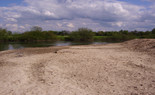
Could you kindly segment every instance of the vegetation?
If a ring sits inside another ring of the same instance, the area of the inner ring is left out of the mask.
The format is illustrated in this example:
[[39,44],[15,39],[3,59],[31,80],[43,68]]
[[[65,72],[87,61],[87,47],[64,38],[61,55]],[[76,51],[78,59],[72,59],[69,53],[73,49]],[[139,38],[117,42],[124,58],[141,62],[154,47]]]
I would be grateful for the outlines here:
[[0,28],[0,41],[5,41],[3,42],[7,41],[8,41],[8,40],[12,34],[12,32],[10,31],[5,30],[7,29]]
[[128,32],[127,30],[114,31],[110,31],[104,32],[102,31],[96,32],[96,37],[95,38],[96,40],[105,41],[124,41],[133,39],[138,38],[136,39],[147,38],[155,38],[155,33],[153,31],[155,31],[155,29],[154,29],[151,31],[144,31],[146,32],[140,31],[138,31],[134,30],[136,31],[132,31]]
[[130,32],[126,30],[114,31],[102,31],[94,32],[90,29],[86,28],[80,28],[76,31],[73,31],[71,32],[63,30],[64,31],[43,31],[41,27],[37,26],[33,26],[30,31],[27,31],[23,33],[13,33],[10,31],[5,30],[7,29],[0,28],[0,42],[24,42],[41,41],[53,41],[57,40],[74,41],[85,41],[83,42],[90,41],[94,41],[92,40],[99,41],[124,41],[137,38],[155,38],[155,28],[150,31],[131,31]]
[[89,41],[93,41],[93,35],[94,37],[92,30],[91,29],[83,28],[79,28],[78,31],[71,32],[71,34],[69,36],[70,40],[73,41],[82,41],[86,42]]
[[1,29],[0,32],[0,41],[4,41],[2,42],[6,41],[10,41],[12,42],[19,41],[24,42],[28,42],[32,41],[30,42],[35,41],[53,41],[57,39],[56,33],[55,35],[53,31],[42,31],[42,28],[37,26],[34,27],[32,27],[31,31],[29,31],[22,33],[21,34],[17,33],[12,34],[12,31],[11,33],[5,29]]

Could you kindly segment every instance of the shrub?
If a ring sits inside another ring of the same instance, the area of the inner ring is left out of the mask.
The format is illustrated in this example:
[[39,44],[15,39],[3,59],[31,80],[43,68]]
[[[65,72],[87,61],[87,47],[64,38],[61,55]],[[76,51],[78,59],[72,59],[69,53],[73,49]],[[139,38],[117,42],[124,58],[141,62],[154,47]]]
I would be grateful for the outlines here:
[[94,35],[91,29],[85,28],[79,28],[78,30],[71,33],[70,36],[69,36],[72,41],[85,41],[83,42],[93,41],[93,35]]
[[50,40],[51,41],[56,40],[56,35],[51,31],[42,31],[44,32],[38,31],[30,31],[28,32],[23,32],[25,33],[21,34],[21,38],[20,41],[49,41]]
[[7,29],[0,28],[0,41],[4,42],[2,41],[8,41],[9,40],[9,36],[13,35],[12,34],[12,32],[10,31],[5,30]]

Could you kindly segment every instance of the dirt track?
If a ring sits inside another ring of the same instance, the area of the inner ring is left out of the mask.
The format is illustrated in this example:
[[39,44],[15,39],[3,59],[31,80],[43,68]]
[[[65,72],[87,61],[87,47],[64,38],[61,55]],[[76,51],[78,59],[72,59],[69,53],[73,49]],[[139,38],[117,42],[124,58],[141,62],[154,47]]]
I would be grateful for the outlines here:
[[123,44],[113,44],[93,46],[89,45],[90,46],[81,46],[61,47],[39,48],[8,51],[0,52],[0,95],[155,95],[155,60],[154,56],[146,53],[134,51],[126,48],[128,44],[127,43]]

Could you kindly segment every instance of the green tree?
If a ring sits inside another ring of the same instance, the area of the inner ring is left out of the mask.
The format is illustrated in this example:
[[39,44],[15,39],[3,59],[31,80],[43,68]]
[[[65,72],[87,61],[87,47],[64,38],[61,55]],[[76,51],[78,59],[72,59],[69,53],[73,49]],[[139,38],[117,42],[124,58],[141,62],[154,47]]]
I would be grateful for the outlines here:
[[0,28],[0,41],[7,41],[8,39],[9,34],[8,33],[6,29]]
[[42,31],[42,27],[38,26],[33,26],[31,29],[31,31],[36,31],[41,32]]
[[119,33],[127,35],[128,34],[128,30],[120,30]]
[[155,28],[153,29],[152,30],[152,34],[155,34]]
[[54,32],[52,31],[44,31],[42,32],[43,40],[56,40],[57,38]]
[[91,29],[85,28],[79,28],[78,30],[71,33],[69,37],[70,37],[71,40],[76,41],[82,41],[86,42],[89,41],[93,41],[93,36],[94,34]]

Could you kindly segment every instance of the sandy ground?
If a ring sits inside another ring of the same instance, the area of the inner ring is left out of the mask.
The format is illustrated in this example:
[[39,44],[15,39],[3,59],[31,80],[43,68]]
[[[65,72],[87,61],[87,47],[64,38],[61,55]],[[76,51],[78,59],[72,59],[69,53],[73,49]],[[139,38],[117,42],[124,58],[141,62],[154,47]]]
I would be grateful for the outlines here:
[[38,48],[33,48],[18,50],[13,50],[0,52],[0,95],[155,95],[155,60],[154,56],[147,53],[131,50],[131,45],[128,44],[132,42],[129,42],[121,44],[123,43],[101,45],[76,46],[64,47],[60,47]]

